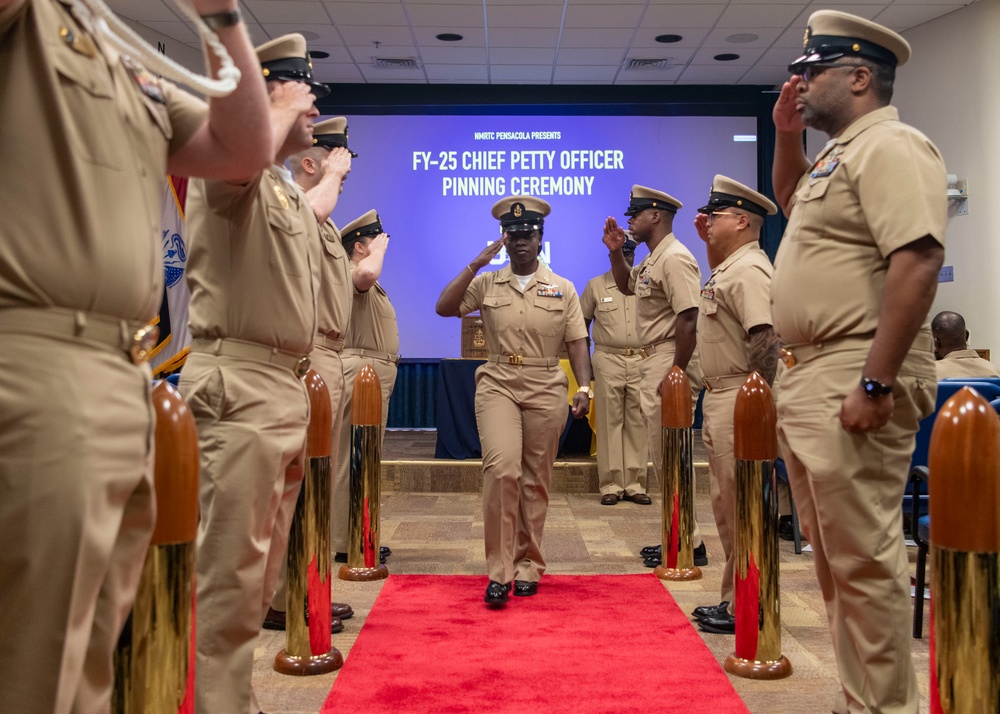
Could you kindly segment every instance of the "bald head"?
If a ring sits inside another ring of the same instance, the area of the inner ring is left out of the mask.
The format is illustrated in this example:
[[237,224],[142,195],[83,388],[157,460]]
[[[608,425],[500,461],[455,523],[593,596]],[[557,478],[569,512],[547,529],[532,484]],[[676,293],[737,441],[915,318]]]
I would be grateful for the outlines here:
[[951,352],[966,349],[969,335],[964,318],[956,312],[950,311],[944,311],[937,314],[931,322],[931,326],[936,356],[941,359]]

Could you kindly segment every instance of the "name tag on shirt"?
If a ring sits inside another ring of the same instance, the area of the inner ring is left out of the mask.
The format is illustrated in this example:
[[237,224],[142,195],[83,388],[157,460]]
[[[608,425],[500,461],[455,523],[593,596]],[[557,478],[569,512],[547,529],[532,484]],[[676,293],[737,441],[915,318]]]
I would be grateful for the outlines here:
[[542,297],[546,297],[559,298],[564,296],[557,285],[541,284],[537,290],[537,296]]
[[613,302],[613,298],[609,297],[603,297],[605,298],[600,298],[599,301],[601,303],[608,303]]

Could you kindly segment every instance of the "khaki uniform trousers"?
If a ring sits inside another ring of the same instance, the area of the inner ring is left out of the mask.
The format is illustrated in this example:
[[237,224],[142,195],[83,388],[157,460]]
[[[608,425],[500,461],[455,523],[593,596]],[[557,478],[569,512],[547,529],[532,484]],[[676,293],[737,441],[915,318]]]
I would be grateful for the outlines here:
[[22,714],[97,714],[107,710],[113,681],[112,654],[134,599],[153,526],[155,503],[152,498],[152,440],[154,419],[149,394],[149,369],[131,364],[122,354],[74,340],[0,332],[0,599],[0,671],[5,679],[0,689],[0,711]]
[[262,622],[274,593],[301,484],[309,406],[304,385],[290,369],[243,359],[192,352],[183,370],[180,385],[197,422],[200,453],[200,520],[197,543],[196,712],[200,714],[245,714],[259,711],[251,687],[254,651]]
[[[316,371],[326,384],[330,398],[332,422],[331,481],[335,478],[333,471],[338,463],[338,452],[340,441],[340,434],[343,417],[344,387],[345,382],[342,361],[340,353],[322,346],[316,346],[310,354],[311,368]],[[282,561],[277,587],[270,607],[281,612],[287,612],[287,596],[288,592],[287,563],[287,555]]]
[[838,417],[844,396],[856,387],[871,343],[867,340],[843,340],[826,345],[819,353],[785,372],[778,397],[778,434],[803,532],[813,547],[816,574],[824,597],[842,688],[834,709],[835,713],[912,714],[918,711],[919,699],[910,649],[911,603],[908,562],[902,528],[902,500],[919,420],[933,411],[937,388],[930,354],[915,358],[912,352],[904,362],[893,391],[895,407],[890,421],[876,433],[852,434],[843,430]]
[[559,367],[525,367],[488,363],[477,370],[475,405],[477,425],[482,447],[484,477],[483,502],[485,553],[489,580],[507,584],[514,580],[538,582],[546,569],[541,546],[547,509],[549,488],[560,436],[566,424],[568,378]]
[[347,553],[349,540],[351,429],[352,425],[351,412],[354,383],[363,366],[368,365],[374,369],[379,379],[382,398],[382,440],[387,422],[389,402],[397,374],[397,365],[389,361],[365,356],[343,353],[342,357],[344,380],[344,395],[335,469],[333,492],[332,546],[335,552]]
[[641,357],[637,354],[629,356],[595,350],[592,357],[595,385],[595,396],[597,455],[600,490],[601,494],[635,494],[643,492],[647,473],[648,437],[639,399]]
[[[661,436],[662,432],[661,409],[661,400],[657,390],[673,363],[675,350],[673,341],[656,346],[656,351],[642,361],[641,370],[640,402],[643,415],[646,421],[649,444],[649,453],[654,472],[662,489],[663,481],[660,471],[662,462]],[[691,386],[693,413],[697,405],[697,400],[701,390],[702,376],[700,361],[697,355],[693,355],[686,370]],[[695,548],[702,543],[696,516],[693,521],[692,542]],[[642,478],[642,488],[646,489],[646,480]]]
[[723,572],[720,602],[729,602],[729,612],[733,615],[734,599],[734,561],[732,543],[737,530],[736,515],[737,500],[736,495],[734,445],[734,413],[736,397],[740,390],[738,386],[706,392],[702,403],[703,417],[702,439],[708,451],[712,508],[726,561]]

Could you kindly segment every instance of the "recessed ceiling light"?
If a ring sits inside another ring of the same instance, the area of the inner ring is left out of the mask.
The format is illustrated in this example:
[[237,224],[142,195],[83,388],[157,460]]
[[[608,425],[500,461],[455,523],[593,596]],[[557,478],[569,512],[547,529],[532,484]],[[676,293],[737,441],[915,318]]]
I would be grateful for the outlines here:
[[325,59],[330,57],[330,54],[327,52],[319,50],[310,50],[309,54],[312,59]]
[[718,61],[724,62],[736,60],[740,58],[740,55],[731,53],[723,53],[723,54],[714,55],[714,59]]
[[748,43],[753,42],[759,39],[759,35],[752,33],[737,33],[724,38],[731,43]]
[[437,35],[436,34],[436,39],[446,42],[455,42],[463,40],[464,38],[462,35],[454,33],[442,33]]
[[318,33],[310,31],[303,31],[301,30],[297,32],[306,40],[309,41],[321,39]]
[[675,43],[680,41],[684,38],[682,36],[675,34],[664,34],[654,37],[655,41],[659,43]]

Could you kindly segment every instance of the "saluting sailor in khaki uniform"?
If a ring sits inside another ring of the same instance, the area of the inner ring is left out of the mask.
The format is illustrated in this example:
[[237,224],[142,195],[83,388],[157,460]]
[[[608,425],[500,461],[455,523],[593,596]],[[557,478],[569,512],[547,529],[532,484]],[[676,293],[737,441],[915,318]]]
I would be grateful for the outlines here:
[[[594,371],[597,451],[597,458],[602,505],[615,505],[625,495],[632,497],[643,492],[648,462],[648,435],[640,404],[640,344],[637,332],[636,299],[634,295],[624,295],[616,286],[613,273],[609,272],[590,280],[580,298],[582,312],[588,328],[593,324],[594,351],[591,362]],[[628,239],[622,249],[626,263],[631,267],[636,246],[635,241]]]
[[[842,687],[834,712],[912,713],[918,711],[919,699],[910,651],[910,590],[908,561],[902,532],[902,500],[919,420],[934,409],[936,387],[928,315],[943,258],[946,220],[946,171],[940,153],[924,135],[899,121],[896,109],[889,105],[896,66],[907,61],[911,50],[903,37],[871,21],[834,11],[821,11],[810,16],[803,55],[789,66],[794,76],[784,85],[773,113],[778,136],[773,174],[776,197],[790,219],[776,259],[771,292],[773,324],[788,353],[777,402],[779,439],[803,529],[813,547],[816,573],[824,596]],[[800,136],[807,125],[832,137],[813,163],[805,157]]]
[[351,261],[351,279],[353,294],[351,319],[343,352],[345,392],[333,495],[333,532],[332,545],[339,559],[345,562],[349,543],[349,509],[350,501],[351,413],[354,382],[364,365],[372,366],[379,379],[382,398],[382,435],[388,418],[389,400],[394,387],[399,359],[399,335],[395,311],[386,292],[378,281],[382,271],[389,238],[376,211],[371,210],[347,225],[342,232],[342,241]]
[[163,289],[163,267],[158,253],[162,188],[166,173],[236,177],[264,167],[270,135],[265,90],[236,3],[195,1],[198,11],[216,12],[217,34],[245,75],[236,92],[206,105],[168,82],[155,79],[140,63],[143,52],[120,55],[106,26],[97,35],[87,4],[45,0],[0,0],[0,375],[0,673],[0,711],[33,714],[106,711],[112,688],[112,654],[133,601],[154,523],[152,487],[153,412],[149,397],[150,373],[143,356],[156,339],[142,341],[141,328],[156,315]]
[[[590,374],[585,326],[573,283],[555,274],[538,260],[545,216],[551,211],[548,203],[532,196],[508,196],[492,207],[492,216],[499,220],[503,236],[484,250],[444,288],[435,309],[440,316],[461,316],[480,309],[490,357],[476,372],[476,419],[483,450],[484,485],[483,494],[485,549],[489,581],[484,600],[490,607],[505,604],[512,586],[516,596],[534,596],[546,565],[541,550],[551,476],[560,436],[566,422],[567,377],[559,365],[559,350],[566,343],[573,372],[578,384],[590,385]],[[588,413],[591,391],[585,385],[573,397],[572,413],[578,418]],[[506,245],[511,266],[492,272],[476,275]]]
[[706,244],[713,273],[702,289],[697,328],[698,346],[706,392],[702,403],[703,417],[702,435],[709,457],[713,511],[726,561],[722,580],[720,605],[697,607],[693,613],[703,631],[730,634],[736,630],[733,612],[734,576],[733,539],[737,533],[734,443],[734,412],[737,393],[751,372],[757,371],[769,384],[773,382],[778,360],[777,344],[771,322],[769,293],[772,265],[757,243],[765,215],[776,215],[777,207],[763,195],[728,177],[715,175],[708,203],[700,209],[694,226]]
[[[330,462],[336,465],[344,398],[344,380],[341,353],[350,317],[352,294],[350,278],[350,261],[342,244],[340,234],[331,217],[356,154],[347,147],[347,118],[337,117],[315,124],[313,131],[313,146],[290,157],[287,162],[297,183],[304,191],[318,222],[322,247],[320,265],[321,276],[317,304],[317,321],[318,329],[310,356],[311,368],[319,374],[328,388],[331,403],[333,446]],[[284,630],[287,606],[286,559],[282,567],[276,593],[263,623],[265,629]],[[342,619],[353,617],[353,609],[343,603],[332,603],[332,632],[343,631]]]
[[179,382],[197,420],[200,452],[200,525],[198,530],[196,664],[196,711],[200,714],[242,714],[257,710],[251,687],[254,649],[262,621],[273,595],[302,478],[305,436],[309,418],[308,399],[301,377],[306,371],[317,328],[316,309],[321,247],[316,218],[307,200],[280,162],[312,144],[313,96],[326,96],[326,86],[312,82],[304,38],[294,34],[271,41],[257,50],[270,92],[274,136],[280,144],[275,150],[275,165],[238,183],[193,181],[189,195],[190,244],[187,277],[191,289],[190,320],[193,347]]
[[[693,411],[701,388],[701,370],[695,353],[697,310],[701,279],[697,261],[672,232],[673,218],[683,204],[668,194],[635,184],[632,189],[627,215],[632,237],[639,243],[645,243],[650,251],[640,264],[629,269],[622,255],[625,235],[614,219],[609,217],[605,223],[603,240],[608,249],[616,284],[623,294],[637,296],[638,333],[641,344],[641,407],[648,429],[649,451],[655,472],[660,479],[661,455],[661,409],[660,390],[663,379],[675,364],[685,370],[691,383]],[[696,520],[694,521],[695,565],[707,565],[707,559]],[[659,547],[651,546],[643,550],[648,566],[658,565]],[[652,503],[643,486],[643,492],[624,498],[646,505]]]
[[937,314],[931,322],[931,327],[936,360],[935,364],[937,379],[988,377],[1000,377],[1000,370],[991,361],[981,358],[976,351],[968,348],[969,333],[962,315],[951,311],[944,311]]

